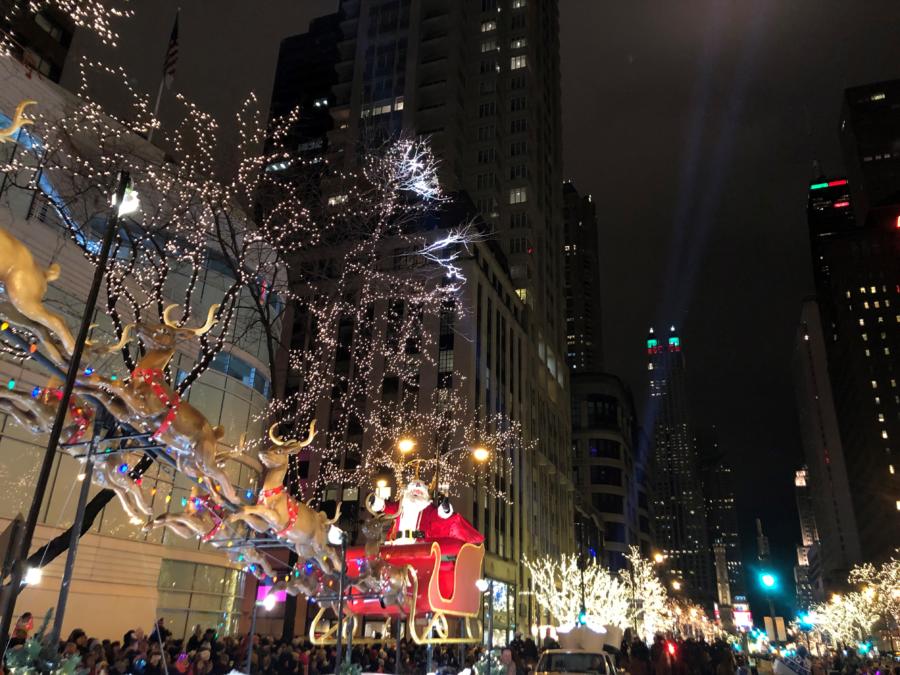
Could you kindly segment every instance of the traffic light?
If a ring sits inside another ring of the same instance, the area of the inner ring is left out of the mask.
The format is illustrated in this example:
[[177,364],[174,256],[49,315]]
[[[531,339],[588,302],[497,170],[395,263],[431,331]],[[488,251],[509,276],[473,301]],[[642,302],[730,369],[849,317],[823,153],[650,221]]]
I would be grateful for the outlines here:
[[773,589],[777,584],[777,579],[774,574],[769,572],[765,572],[760,574],[759,579],[762,586],[767,589]]
[[586,611],[583,607],[579,613],[577,619],[577,624],[581,626],[586,625],[587,620]]

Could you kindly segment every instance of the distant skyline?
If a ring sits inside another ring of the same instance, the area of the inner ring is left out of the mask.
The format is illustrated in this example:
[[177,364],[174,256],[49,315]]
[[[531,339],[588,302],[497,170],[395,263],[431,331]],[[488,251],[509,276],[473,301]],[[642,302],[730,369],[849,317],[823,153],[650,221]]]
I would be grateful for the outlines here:
[[[647,387],[644,343],[647,327],[676,325],[683,340],[689,373],[689,397],[696,424],[718,426],[720,445],[734,466],[745,560],[753,562],[753,518],[762,517],[780,573],[788,581],[799,532],[791,480],[801,459],[789,360],[802,299],[813,291],[805,217],[806,187],[815,159],[829,175],[841,174],[837,128],[842,90],[849,86],[900,77],[899,4],[889,0],[870,0],[864,5],[833,0],[762,1],[739,3],[696,0],[670,5],[644,0],[629,3],[560,0],[564,155],[564,173],[582,193],[594,195],[600,228],[605,365],[630,383],[642,414],[646,409]],[[252,89],[267,110],[280,39],[306,31],[310,19],[337,9],[337,0],[270,0],[252,12],[239,0],[200,0],[182,4],[179,60],[174,87],[221,120],[224,134],[233,129],[233,112]],[[155,95],[177,0],[132,0],[136,18],[122,23],[119,49],[97,51],[83,31],[75,35],[73,53],[97,55],[125,66],[141,89]],[[69,67],[64,83],[76,76]]]

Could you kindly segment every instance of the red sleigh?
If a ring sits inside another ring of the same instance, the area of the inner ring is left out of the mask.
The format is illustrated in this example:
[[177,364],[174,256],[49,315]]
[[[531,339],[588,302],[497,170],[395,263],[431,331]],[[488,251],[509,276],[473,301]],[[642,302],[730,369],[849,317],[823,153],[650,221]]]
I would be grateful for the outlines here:
[[[398,545],[383,545],[376,556],[369,556],[363,547],[347,549],[347,574],[351,587],[344,600],[344,609],[352,618],[350,632],[367,616],[407,621],[407,634],[418,644],[447,644],[481,642],[481,623],[478,618],[482,595],[476,583],[481,577],[485,546],[448,538],[426,542]],[[371,575],[371,567],[386,565],[392,573],[402,575],[401,588],[388,603],[382,593],[364,591],[355,581]],[[329,642],[336,632],[336,625],[319,632],[325,610],[323,606],[314,619],[310,629],[310,637],[317,643]],[[459,635],[451,635],[450,619],[458,619],[460,623]],[[354,642],[359,643],[360,639],[354,637]],[[425,622],[416,622],[423,617]]]

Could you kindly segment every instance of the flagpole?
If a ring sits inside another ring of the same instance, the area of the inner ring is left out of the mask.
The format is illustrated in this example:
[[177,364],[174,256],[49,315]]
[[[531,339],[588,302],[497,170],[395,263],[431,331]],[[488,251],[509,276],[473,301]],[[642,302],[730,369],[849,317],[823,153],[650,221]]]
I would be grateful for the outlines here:
[[[166,53],[163,66],[163,70],[152,113],[153,120],[159,125],[159,112],[162,96],[166,85],[166,81],[169,76],[169,60],[174,43],[177,51],[178,28],[178,24],[180,13],[180,5],[176,10],[175,22]],[[152,126],[148,132],[147,139],[151,143],[156,127]]]
[[[165,73],[161,79],[156,97],[152,115],[153,119],[159,124],[158,116],[161,100],[165,85]],[[148,133],[147,139],[148,143],[152,143],[152,140],[156,127],[152,126]]]

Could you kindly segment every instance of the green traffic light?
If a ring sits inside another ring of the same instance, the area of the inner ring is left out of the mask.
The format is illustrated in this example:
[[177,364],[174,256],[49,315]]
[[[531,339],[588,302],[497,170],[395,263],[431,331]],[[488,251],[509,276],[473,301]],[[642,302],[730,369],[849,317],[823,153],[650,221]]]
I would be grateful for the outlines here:
[[767,588],[773,588],[776,584],[776,578],[773,574],[769,573],[765,573],[760,576],[760,580],[763,586]]

